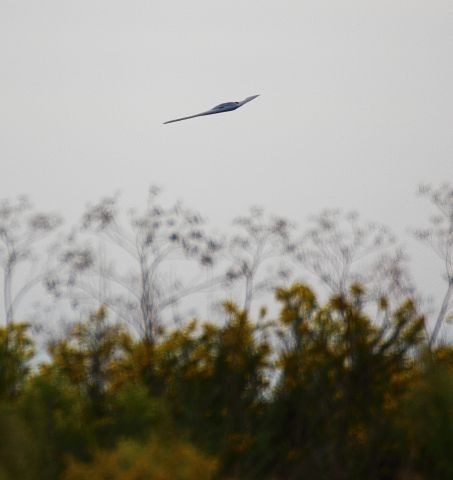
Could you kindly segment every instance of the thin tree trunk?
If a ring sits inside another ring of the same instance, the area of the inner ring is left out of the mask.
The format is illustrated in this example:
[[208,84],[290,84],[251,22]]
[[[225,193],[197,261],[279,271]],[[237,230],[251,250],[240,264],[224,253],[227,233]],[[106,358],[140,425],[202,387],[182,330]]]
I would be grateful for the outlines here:
[[12,278],[12,269],[9,263],[6,267],[4,277],[4,298],[5,316],[6,314],[5,320],[7,327],[11,323],[13,316],[12,294],[11,290]]
[[429,346],[433,345],[437,337],[441,327],[444,319],[447,313],[450,300],[453,294],[453,279],[449,280],[448,288],[444,297],[441,308],[438,315],[434,329],[429,342]]

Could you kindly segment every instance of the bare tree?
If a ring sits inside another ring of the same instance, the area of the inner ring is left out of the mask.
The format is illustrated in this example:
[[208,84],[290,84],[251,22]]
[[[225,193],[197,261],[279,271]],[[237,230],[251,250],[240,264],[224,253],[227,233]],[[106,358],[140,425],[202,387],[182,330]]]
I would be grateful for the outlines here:
[[395,297],[399,301],[402,297],[413,296],[414,290],[407,266],[407,259],[401,247],[397,245],[395,237],[386,226],[362,221],[356,212],[350,212],[344,213],[338,210],[325,210],[317,215],[310,218],[311,225],[299,241],[293,255],[295,260],[302,268],[315,276],[333,293],[346,293],[350,285],[354,283],[362,284],[366,289],[369,297],[378,298],[386,296]]
[[227,282],[238,284],[242,282],[244,294],[243,306],[244,310],[249,311],[254,297],[261,292],[267,292],[283,280],[287,279],[290,273],[288,266],[283,263],[291,247],[291,239],[293,227],[290,222],[281,217],[267,216],[261,208],[255,207],[250,210],[248,215],[236,218],[233,223],[239,230],[237,234],[233,235],[228,243],[228,260],[231,264],[227,272]]
[[31,289],[47,279],[52,272],[48,256],[52,253],[44,248],[43,241],[49,237],[61,223],[61,219],[58,215],[34,211],[32,204],[27,197],[23,196],[13,200],[4,199],[0,201],[0,268],[2,272],[3,300],[3,308],[6,324],[10,324],[14,320],[18,306]]
[[447,287],[436,321],[433,331],[430,338],[430,345],[432,345],[436,340],[443,323],[448,314],[453,294],[453,186],[445,183],[436,188],[426,184],[419,187],[419,194],[430,200],[432,204],[436,207],[437,213],[429,218],[429,226],[415,231],[416,238],[430,247],[442,261],[444,270],[443,274],[447,283]]
[[189,295],[209,288],[221,280],[213,271],[216,256],[222,245],[207,234],[202,217],[178,203],[168,208],[159,203],[157,189],[151,187],[144,211],[130,210],[126,218],[121,214],[117,197],[107,197],[87,209],[83,216],[81,227],[69,238],[60,255],[64,274],[55,277],[49,287],[54,293],[69,295],[75,305],[87,302],[105,304],[120,319],[133,325],[146,342],[153,343],[163,312]]

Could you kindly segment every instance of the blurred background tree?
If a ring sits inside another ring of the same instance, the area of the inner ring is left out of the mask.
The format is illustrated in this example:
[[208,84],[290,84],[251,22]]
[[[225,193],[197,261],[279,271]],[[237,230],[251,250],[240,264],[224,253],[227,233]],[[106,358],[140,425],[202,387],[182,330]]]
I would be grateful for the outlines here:
[[[178,203],[170,207],[163,206],[159,201],[159,189],[151,188],[143,211],[130,210],[125,220],[122,216],[117,197],[105,197],[96,204],[88,207],[82,217],[81,225],[76,227],[60,248],[61,269],[48,284],[48,289],[56,295],[69,297],[73,306],[87,306],[86,312],[103,303],[117,319],[135,330],[140,337],[152,345],[164,312],[176,306],[183,299],[195,293],[208,289],[220,281],[220,277],[215,277],[212,270],[221,244],[215,239],[208,235],[201,216]],[[183,264],[187,266],[189,278],[175,277],[175,272],[169,267]]]
[[453,187],[446,182],[437,188],[427,185],[420,186],[419,193],[430,200],[432,204],[436,207],[437,213],[429,219],[429,227],[416,230],[415,235],[417,239],[426,244],[434,251],[441,261],[443,268],[443,273],[447,286],[442,303],[440,307],[430,339],[430,345],[435,343],[444,322],[448,315],[453,295]]
[[53,263],[50,259],[52,252],[47,250],[47,256],[43,255],[46,250],[45,240],[49,238],[62,223],[61,217],[56,214],[37,212],[27,197],[23,196],[13,200],[4,199],[0,201],[0,263],[2,290],[3,295],[1,296],[5,322],[8,324],[14,320],[19,306],[24,297],[35,287],[44,281],[55,272]]

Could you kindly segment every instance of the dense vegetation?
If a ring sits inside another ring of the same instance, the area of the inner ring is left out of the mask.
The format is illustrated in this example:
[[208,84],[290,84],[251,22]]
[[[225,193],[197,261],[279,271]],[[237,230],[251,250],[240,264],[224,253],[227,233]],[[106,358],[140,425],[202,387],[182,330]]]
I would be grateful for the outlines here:
[[[129,238],[120,228],[112,201],[105,201],[86,212],[80,232],[104,236],[130,253],[129,265],[137,265],[137,276],[100,266],[95,246],[77,241],[75,233],[49,249],[59,266],[55,268],[47,257],[44,269],[15,287],[14,267],[37,260],[33,246],[60,225],[56,218],[31,213],[29,204],[4,202],[0,211],[0,237],[6,247],[0,251],[3,275],[5,321],[0,330],[0,480],[295,479],[413,479],[453,479],[453,347],[438,334],[448,317],[452,286],[453,214],[453,190],[446,187],[426,191],[448,213],[417,234],[445,260],[447,293],[431,326],[400,262],[401,255],[390,255],[385,231],[371,226],[361,229],[355,216],[346,217],[353,237],[346,235],[335,213],[322,214],[299,242],[292,239],[289,224],[279,219],[265,220],[260,211],[237,221],[243,232],[227,242],[214,241],[201,230],[199,218],[182,208],[165,210],[152,203],[143,215],[133,214]],[[69,301],[82,318],[60,326],[47,341],[43,355],[42,334],[36,335],[34,323],[15,321],[19,298],[42,283],[55,301]],[[166,312],[190,295],[207,289],[227,298],[233,295],[237,301],[223,301],[222,313],[214,313],[210,321],[191,319],[183,303],[174,323]],[[177,252],[209,269],[209,279],[177,283],[156,272],[164,259]],[[279,274],[283,257],[294,265],[304,265],[321,281],[315,284],[321,295],[306,283]],[[260,303],[277,303],[268,311],[256,303],[260,285],[269,294]],[[88,283],[97,270],[103,282]],[[107,291],[108,281],[125,288]],[[101,284],[97,297],[87,287]],[[259,269],[268,259],[274,268]],[[356,255],[370,262],[355,262]]]
[[277,321],[255,321],[230,303],[225,304],[226,318],[222,325],[192,322],[182,328],[158,336],[153,343],[133,339],[125,330],[109,324],[103,306],[86,321],[76,323],[70,332],[49,346],[50,360],[31,371],[28,363],[33,354],[33,344],[25,324],[12,324],[0,330],[0,420],[2,439],[0,446],[0,479],[79,479],[326,478],[343,479],[426,478],[447,479],[453,476],[451,457],[453,437],[453,348],[444,346],[429,350],[424,339],[424,320],[409,299],[392,313],[380,304],[381,319],[368,317],[362,307],[363,291],[356,284],[347,296],[335,296],[322,306],[308,286],[297,284],[275,292],[282,307]]

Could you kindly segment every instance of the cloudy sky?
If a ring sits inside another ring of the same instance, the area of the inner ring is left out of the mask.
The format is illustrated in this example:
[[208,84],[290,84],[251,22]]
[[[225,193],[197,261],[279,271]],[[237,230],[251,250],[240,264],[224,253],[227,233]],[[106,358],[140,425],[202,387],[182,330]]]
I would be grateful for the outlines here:
[[[414,195],[419,182],[453,181],[453,2],[449,0],[230,0],[226,2],[159,0],[0,0],[0,198],[26,193],[42,208],[56,209],[71,218],[98,197],[121,189],[128,204],[140,205],[150,184],[161,185],[171,200],[182,199],[220,226],[252,205],[260,205],[303,224],[308,215],[327,207],[357,208],[364,217],[388,224],[407,242],[406,226],[423,224],[430,208]],[[255,93],[262,96],[237,111],[163,126],[162,121],[202,111],[222,102],[242,99]],[[422,284],[434,286],[440,272],[432,257],[411,246],[416,274]]]

